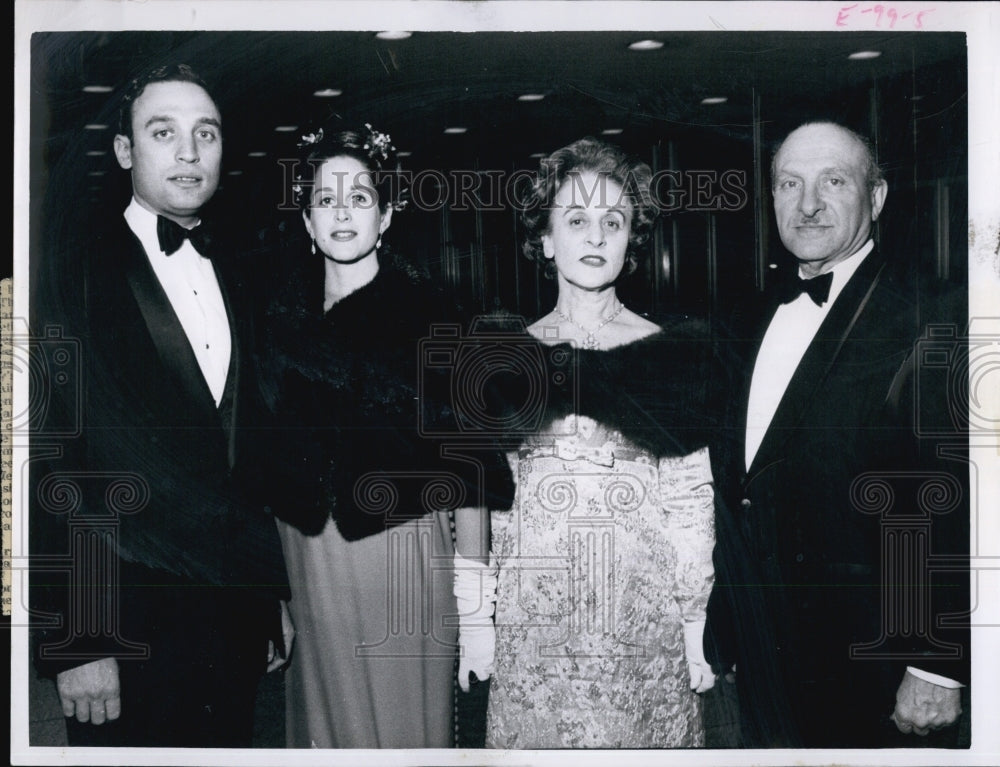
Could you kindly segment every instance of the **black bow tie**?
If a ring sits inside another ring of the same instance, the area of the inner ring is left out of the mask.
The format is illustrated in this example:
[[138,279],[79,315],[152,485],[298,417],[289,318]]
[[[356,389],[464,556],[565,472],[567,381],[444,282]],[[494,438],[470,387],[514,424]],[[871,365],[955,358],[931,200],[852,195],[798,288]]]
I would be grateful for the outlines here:
[[808,294],[817,306],[821,306],[828,300],[833,277],[832,271],[807,280],[797,276],[790,280],[781,289],[781,303],[789,303],[799,297],[803,292]]
[[204,257],[209,257],[212,243],[212,235],[204,222],[191,229],[186,229],[174,221],[163,216],[157,216],[157,232],[160,249],[168,256],[176,252],[182,245],[184,240],[188,239],[197,252]]

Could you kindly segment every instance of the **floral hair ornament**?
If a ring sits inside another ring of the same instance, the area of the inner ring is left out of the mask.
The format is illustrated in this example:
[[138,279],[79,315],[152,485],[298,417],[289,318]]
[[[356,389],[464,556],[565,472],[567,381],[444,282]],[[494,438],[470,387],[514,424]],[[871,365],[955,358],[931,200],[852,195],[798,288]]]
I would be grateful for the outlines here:
[[[322,128],[318,128],[316,132],[303,135],[297,145],[300,149],[317,144],[323,140],[324,134]],[[297,199],[302,195],[303,189],[301,182],[302,176],[297,174],[295,178],[295,182],[292,187],[292,190]]]
[[[318,128],[316,132],[303,135],[297,145],[300,149],[309,146],[314,145],[322,141],[324,134],[322,128]],[[301,182],[301,175],[296,175],[292,190],[297,199],[302,195],[303,189]]]
[[397,149],[392,145],[390,135],[373,129],[370,123],[365,123],[365,127],[368,132],[368,137],[363,147],[372,159],[377,159],[380,163],[385,161],[388,157],[390,151],[394,151]]
[[316,132],[301,136],[301,140],[298,144],[298,147],[302,148],[319,143],[323,138],[324,134],[322,128],[318,128]]

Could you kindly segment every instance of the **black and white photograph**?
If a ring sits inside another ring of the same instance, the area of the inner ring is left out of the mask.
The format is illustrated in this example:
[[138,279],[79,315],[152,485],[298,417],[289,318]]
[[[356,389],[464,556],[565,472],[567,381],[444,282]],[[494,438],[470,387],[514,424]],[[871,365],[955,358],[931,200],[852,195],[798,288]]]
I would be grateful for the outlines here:
[[13,307],[5,307],[5,585],[11,654],[11,764],[635,765],[994,765],[1000,757],[1000,422],[1000,2],[834,2],[170,0],[18,0],[14,6]]

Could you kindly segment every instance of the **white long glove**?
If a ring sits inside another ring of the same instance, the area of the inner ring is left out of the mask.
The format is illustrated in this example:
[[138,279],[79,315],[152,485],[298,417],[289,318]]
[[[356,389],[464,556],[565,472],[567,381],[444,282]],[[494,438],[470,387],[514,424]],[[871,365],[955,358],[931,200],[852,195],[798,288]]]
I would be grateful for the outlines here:
[[495,643],[495,629],[493,620],[497,595],[498,567],[491,557],[490,566],[461,557],[456,551],[454,561],[454,582],[453,589],[459,613],[459,641],[460,655],[458,676],[460,688],[465,692],[469,691],[470,671],[475,673],[480,681],[488,679],[494,673]]
[[715,683],[715,674],[704,656],[703,639],[706,620],[684,622],[685,653],[689,671],[691,689],[697,693],[703,693],[711,689]]

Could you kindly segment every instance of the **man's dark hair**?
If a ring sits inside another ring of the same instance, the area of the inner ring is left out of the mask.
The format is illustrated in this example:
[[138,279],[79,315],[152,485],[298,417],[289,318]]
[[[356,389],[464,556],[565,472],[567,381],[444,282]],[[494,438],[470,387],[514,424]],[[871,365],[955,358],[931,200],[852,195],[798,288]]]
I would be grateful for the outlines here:
[[193,68],[186,64],[181,63],[160,66],[150,70],[132,80],[125,89],[119,109],[118,128],[118,134],[127,137],[131,143],[134,139],[132,119],[133,104],[141,95],[149,84],[159,82],[188,82],[198,85],[212,98],[211,92],[202,78]]

